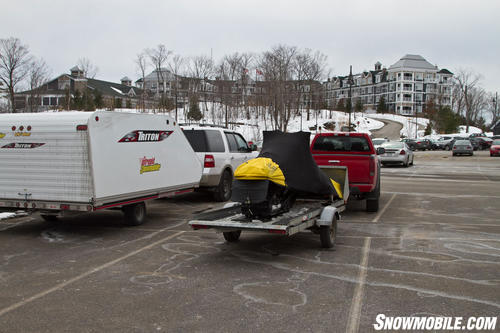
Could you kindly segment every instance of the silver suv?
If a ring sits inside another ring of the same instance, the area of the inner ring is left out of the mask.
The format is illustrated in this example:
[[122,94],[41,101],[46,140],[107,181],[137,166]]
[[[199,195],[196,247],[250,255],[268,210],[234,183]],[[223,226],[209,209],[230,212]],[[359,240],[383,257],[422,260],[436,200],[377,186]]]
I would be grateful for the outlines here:
[[233,174],[235,169],[241,164],[248,160],[257,156],[257,152],[253,152],[241,134],[227,129],[215,127],[186,126],[182,126],[183,131],[203,166],[203,172],[200,184],[200,188],[206,188],[213,191],[215,200],[220,202],[229,200],[231,196]]

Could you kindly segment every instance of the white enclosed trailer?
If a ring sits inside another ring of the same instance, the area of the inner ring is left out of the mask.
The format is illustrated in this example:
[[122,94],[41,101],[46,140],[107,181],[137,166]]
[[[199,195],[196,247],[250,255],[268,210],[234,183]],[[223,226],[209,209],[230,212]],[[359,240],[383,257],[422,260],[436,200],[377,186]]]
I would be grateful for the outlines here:
[[198,186],[202,172],[202,166],[180,128],[171,117],[163,115],[141,114],[104,111],[91,112],[69,112],[18,114],[0,114],[0,210],[16,209],[39,210],[45,219],[53,219],[58,215],[81,211],[87,212],[121,207],[125,214],[125,221],[129,224],[142,224],[145,214],[145,201],[174,195],[191,191]]

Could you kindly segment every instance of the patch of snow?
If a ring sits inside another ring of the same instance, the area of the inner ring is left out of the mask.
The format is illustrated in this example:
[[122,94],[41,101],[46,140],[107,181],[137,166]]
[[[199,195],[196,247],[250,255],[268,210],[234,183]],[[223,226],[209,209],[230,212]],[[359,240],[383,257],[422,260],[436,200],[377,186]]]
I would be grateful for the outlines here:
[[120,90],[113,87],[110,88],[112,89],[116,92],[122,95],[124,95],[124,93]]
[[17,214],[13,213],[0,213],[0,220],[10,218],[15,216]]

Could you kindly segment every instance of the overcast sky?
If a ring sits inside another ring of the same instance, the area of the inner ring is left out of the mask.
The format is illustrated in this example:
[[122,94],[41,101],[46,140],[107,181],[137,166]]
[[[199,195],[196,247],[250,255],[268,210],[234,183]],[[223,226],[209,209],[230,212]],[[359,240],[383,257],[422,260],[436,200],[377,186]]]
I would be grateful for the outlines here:
[[328,64],[334,75],[346,75],[351,64],[355,73],[371,69],[378,60],[387,68],[406,54],[419,54],[440,68],[447,68],[453,72],[460,68],[467,68],[483,75],[482,85],[489,91],[500,91],[500,0],[463,1],[423,0],[326,1],[320,0],[254,0],[250,1],[228,0],[202,0],[164,1],[142,0],[138,1],[120,0],[81,1],[63,0],[21,0],[15,1],[1,0],[0,38],[16,37],[29,47],[32,54],[45,60],[51,69],[53,76],[68,72],[82,56],[90,59],[99,69],[96,78],[117,82],[125,75],[135,80],[139,77],[133,58],[143,49],[165,44],[168,49],[185,56],[213,54],[214,60],[234,52],[262,52],[278,44],[318,50],[328,56]]

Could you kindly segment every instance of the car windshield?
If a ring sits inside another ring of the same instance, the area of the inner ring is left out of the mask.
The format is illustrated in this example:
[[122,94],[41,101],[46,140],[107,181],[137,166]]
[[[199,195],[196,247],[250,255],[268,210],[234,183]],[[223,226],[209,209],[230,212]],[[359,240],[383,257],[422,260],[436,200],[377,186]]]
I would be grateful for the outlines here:
[[469,145],[471,144],[469,140],[459,140],[455,142],[455,145]]
[[493,141],[492,144],[493,145],[500,145],[500,139],[497,139]]
[[385,142],[387,141],[384,139],[375,139],[371,141],[374,143],[372,144],[376,145],[380,145]]
[[386,142],[382,144],[381,147],[388,148],[404,148],[404,143],[400,142]]

